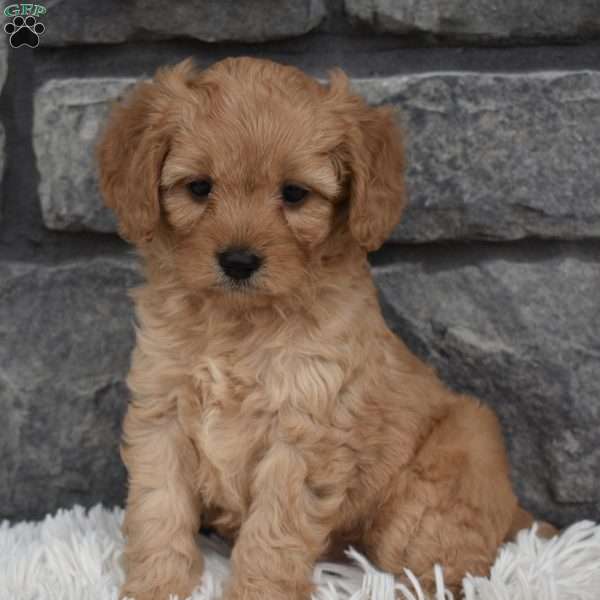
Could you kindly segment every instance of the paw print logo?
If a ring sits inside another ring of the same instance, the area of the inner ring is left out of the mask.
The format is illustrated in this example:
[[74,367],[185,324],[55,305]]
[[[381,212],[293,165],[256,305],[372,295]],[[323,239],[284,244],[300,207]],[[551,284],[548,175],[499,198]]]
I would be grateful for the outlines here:
[[43,34],[45,30],[45,26],[34,17],[30,15],[25,18],[18,16],[14,17],[12,22],[6,23],[3,30],[10,35],[9,41],[12,48],[17,48],[24,45],[34,48],[38,46],[39,42],[39,36]]

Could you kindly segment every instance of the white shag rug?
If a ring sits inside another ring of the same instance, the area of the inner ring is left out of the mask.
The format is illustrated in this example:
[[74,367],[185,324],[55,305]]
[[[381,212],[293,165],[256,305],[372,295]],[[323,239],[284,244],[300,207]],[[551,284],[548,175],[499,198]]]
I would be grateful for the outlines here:
[[[118,600],[118,589],[123,580],[123,572],[119,561],[124,541],[120,529],[123,513],[121,509],[107,510],[99,505],[86,512],[82,507],[63,510],[39,523],[0,524],[0,600]],[[540,540],[531,529],[519,533],[516,542],[507,544],[500,549],[489,578],[466,576],[463,582],[463,592],[465,600],[600,600],[600,526],[588,521],[582,521],[571,526],[558,537],[551,540]],[[416,578],[407,572],[412,584],[410,588],[396,583],[392,576],[375,570],[358,552],[349,549],[348,554],[355,566],[319,562],[314,571],[318,600],[422,600],[426,599]],[[217,539],[202,537],[200,543],[204,550],[206,570],[201,583],[192,596],[193,600],[215,600],[219,598],[223,583],[229,572],[227,548]],[[444,588],[443,569],[436,566],[437,592],[430,600],[453,600],[451,593]]]

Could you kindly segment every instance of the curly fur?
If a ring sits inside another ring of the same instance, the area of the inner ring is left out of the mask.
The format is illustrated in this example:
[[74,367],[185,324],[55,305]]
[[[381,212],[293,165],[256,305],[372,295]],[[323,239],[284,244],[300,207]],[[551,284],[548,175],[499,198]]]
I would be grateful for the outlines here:
[[[125,517],[127,578],[123,593],[144,600],[188,595],[202,573],[202,557],[194,537],[200,526],[212,526],[235,542],[226,599],[308,599],[314,562],[353,543],[379,567],[401,576],[406,566],[426,582],[435,562],[444,564],[448,583],[457,587],[465,573],[486,574],[501,541],[532,519],[517,506],[499,424],[491,411],[475,399],[453,393],[389,331],[381,315],[365,255],[386,240],[405,205],[403,144],[389,108],[371,108],[349,90],[346,77],[338,70],[324,86],[293,68],[255,59],[227,59],[200,73],[188,62],[160,71],[152,82],[142,83],[114,110],[99,149],[103,195],[118,216],[122,234],[136,244],[145,264],[146,284],[134,292],[139,329],[128,382],[132,397],[124,423],[122,456],[129,473],[129,492]],[[231,284],[220,270],[214,255],[226,247],[243,244],[265,257],[264,267],[244,286]],[[311,191],[302,206],[286,207],[279,194],[284,182],[299,183]],[[207,201],[194,201],[185,184],[210,176],[214,187]]]

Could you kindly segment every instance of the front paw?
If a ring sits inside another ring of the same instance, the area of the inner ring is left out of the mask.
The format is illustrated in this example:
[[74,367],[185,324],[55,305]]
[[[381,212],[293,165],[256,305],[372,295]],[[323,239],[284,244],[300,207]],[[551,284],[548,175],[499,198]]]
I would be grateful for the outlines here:
[[261,582],[260,584],[252,584],[230,583],[226,588],[221,600],[310,600],[312,591],[314,593],[314,586],[310,585],[294,587],[286,587],[285,589],[272,583]]
[[125,564],[126,580],[120,591],[119,599],[126,598],[136,600],[170,600],[170,596],[176,597],[180,600],[184,600],[190,597],[196,586],[200,585],[203,571],[203,558],[198,552],[191,558],[175,553],[165,553],[132,561],[130,557],[126,557]]
[[127,583],[122,587],[119,598],[123,599],[142,600],[168,600],[172,597],[176,597],[180,600],[184,600],[190,597],[196,585],[191,583],[185,584],[178,582],[174,582],[147,589],[141,589],[134,584]]
[[165,564],[156,564],[143,569],[138,569],[134,575],[130,573],[121,590],[119,598],[130,598],[134,600],[169,600],[176,597],[180,600],[185,600],[190,597],[193,591],[200,583],[203,569],[202,561],[198,559],[191,568],[183,570],[181,559],[176,565],[180,569],[170,569],[170,577],[166,582],[159,574],[164,570]]

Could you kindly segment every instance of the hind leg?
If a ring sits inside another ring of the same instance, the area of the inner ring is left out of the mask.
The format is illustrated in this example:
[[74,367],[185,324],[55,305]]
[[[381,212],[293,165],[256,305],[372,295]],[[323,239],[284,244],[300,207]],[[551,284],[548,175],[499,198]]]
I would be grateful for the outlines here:
[[429,591],[435,586],[433,568],[436,563],[442,566],[447,587],[455,592],[460,589],[462,579],[467,572],[476,575],[487,575],[498,548],[509,530],[518,506],[509,479],[509,469],[499,425],[493,413],[470,398],[460,396],[446,417],[433,430],[419,451],[413,464],[398,476],[394,488],[374,519],[364,539],[365,550],[370,559],[381,568],[402,577],[404,568],[409,568]]
[[[519,506],[514,517],[513,521],[505,539],[505,541],[513,541],[516,537],[517,533],[523,529],[528,529],[534,524],[534,517],[528,512]],[[549,539],[558,535],[560,532],[555,526],[550,523],[543,521],[537,521],[537,536],[543,539]]]

